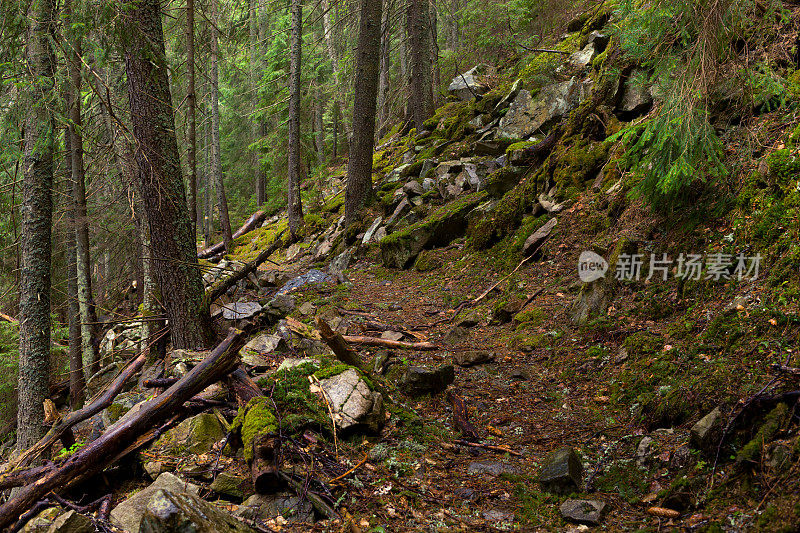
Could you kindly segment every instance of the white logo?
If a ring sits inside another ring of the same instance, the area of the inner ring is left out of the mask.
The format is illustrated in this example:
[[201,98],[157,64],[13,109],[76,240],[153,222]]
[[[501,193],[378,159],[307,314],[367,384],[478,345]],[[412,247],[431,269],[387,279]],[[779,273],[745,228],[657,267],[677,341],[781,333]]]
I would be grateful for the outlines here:
[[609,265],[603,257],[591,251],[585,251],[580,254],[578,265],[578,272],[580,279],[584,282],[589,283],[604,277]]

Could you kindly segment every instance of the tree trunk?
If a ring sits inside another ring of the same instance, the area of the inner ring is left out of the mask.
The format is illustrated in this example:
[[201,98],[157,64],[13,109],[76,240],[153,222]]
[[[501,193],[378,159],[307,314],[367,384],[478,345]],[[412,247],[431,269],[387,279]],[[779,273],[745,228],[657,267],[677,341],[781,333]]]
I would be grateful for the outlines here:
[[[322,0],[323,17],[322,17],[324,40],[327,52],[331,65],[334,81],[334,113],[338,112],[340,117],[342,112],[346,109],[344,100],[341,95],[345,93],[345,91],[341,84],[341,78],[340,59],[339,54],[336,48],[336,35],[337,35],[334,17],[332,15],[332,8],[330,0]],[[337,154],[334,153],[334,159]]]
[[292,240],[296,241],[300,237],[299,233],[303,223],[302,205],[300,194],[300,175],[301,169],[299,127],[300,101],[301,60],[302,52],[302,7],[301,0],[292,0],[291,9],[290,79],[289,122],[288,169],[288,196],[287,200],[288,216],[288,224]]
[[386,8],[383,14],[381,26],[380,63],[380,70],[377,101],[378,125],[378,131],[377,136],[382,137],[389,118],[388,92],[390,83],[391,49],[391,19],[394,8],[394,0],[388,0]]
[[[69,190],[65,194],[67,205],[67,229],[66,233],[67,267],[66,273],[67,285],[68,313],[69,341],[68,347],[70,371],[70,410],[76,410],[82,405],[85,385],[82,360],[81,343],[80,311],[78,301],[77,280],[76,276],[77,262],[75,232],[75,211],[74,198],[72,194],[72,177],[67,184]],[[64,130],[65,148],[65,158],[68,171],[71,177],[71,150],[69,130],[67,126]],[[65,3],[65,13],[67,9],[68,3]]]
[[212,339],[209,309],[203,305],[204,291],[196,257],[196,248],[183,187],[167,72],[163,33],[158,0],[145,0],[122,12],[123,20],[131,31],[125,42],[124,54],[128,81],[130,113],[136,145],[137,178],[149,224],[155,275],[171,330],[171,339],[175,348],[197,348],[209,345]]
[[409,0],[407,15],[407,31],[409,38],[411,61],[410,101],[409,106],[417,132],[422,131],[424,122],[433,114],[433,102],[430,43],[430,23],[429,0]]
[[[220,227],[227,252],[231,251],[232,232],[229,218],[227,200],[224,185],[221,158],[220,130],[219,93],[219,81],[218,70],[219,56],[218,37],[216,27],[211,27],[211,94],[212,116],[212,153],[213,163],[212,168],[217,195],[220,215]],[[211,20],[213,24],[217,24],[217,0],[211,0]]]
[[353,108],[353,134],[349,152],[347,184],[345,194],[345,224],[349,225],[356,220],[361,209],[372,199],[372,168],[376,111],[376,100],[378,86],[381,36],[380,38],[381,23],[382,0],[362,0],[355,74],[355,92]]
[[45,434],[43,401],[49,396],[48,384],[50,349],[50,286],[54,131],[55,127],[52,111],[55,106],[54,79],[55,61],[50,42],[54,38],[55,8],[52,0],[32,0],[28,13],[29,25],[26,42],[26,64],[30,73],[28,101],[29,111],[24,126],[24,150],[21,247],[22,261],[20,296],[19,366],[18,387],[17,448],[24,451]]
[[188,85],[187,89],[188,151],[187,157],[188,169],[188,205],[189,215],[192,222],[193,233],[196,237],[197,205],[197,175],[196,152],[196,104],[195,81],[195,56],[194,33],[194,0],[186,0],[186,31],[187,65]]
[[[83,155],[82,117],[80,92],[82,83],[81,74],[81,44],[79,39],[72,36],[72,31],[66,28],[71,41],[68,46],[68,63],[70,82],[70,89],[68,93],[69,132],[71,151],[71,168],[75,213],[78,300],[80,312],[83,366],[86,380],[100,369],[97,353],[97,320],[92,285],[89,233],[85,181],[85,169]],[[66,9],[70,11],[68,1]]]
[[315,131],[315,146],[319,165],[323,165],[325,161],[325,128],[324,121],[325,97],[321,79],[314,83],[315,95],[313,105],[314,109]]
[[205,148],[204,153],[206,154],[205,169],[205,187],[206,193],[205,197],[206,207],[206,216],[205,243],[207,247],[211,244],[214,231],[214,204],[213,199],[214,182],[213,178],[211,148],[212,144],[211,139],[211,130],[210,125],[206,122],[205,135]]
[[[259,25],[258,16],[258,0],[249,0],[250,75],[252,95],[251,127],[253,144],[258,141],[261,133],[261,123],[256,118],[259,106],[259,93],[258,89],[260,73],[259,67],[261,63],[258,56]],[[254,179],[254,189],[257,207],[261,207],[265,201],[265,179],[261,168],[260,153],[259,148],[253,148],[252,152]]]
[[431,45],[430,50],[430,58],[433,68],[433,73],[431,89],[431,98],[432,104],[431,113],[432,115],[439,103],[438,100],[439,91],[441,86],[441,73],[438,58],[439,58],[438,31],[438,14],[434,2],[430,2],[430,41]]

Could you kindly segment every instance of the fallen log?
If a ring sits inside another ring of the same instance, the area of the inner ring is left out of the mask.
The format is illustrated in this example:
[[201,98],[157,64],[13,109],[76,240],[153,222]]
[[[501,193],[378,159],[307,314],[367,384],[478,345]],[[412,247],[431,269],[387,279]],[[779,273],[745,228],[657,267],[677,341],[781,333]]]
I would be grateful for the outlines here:
[[[250,216],[246,222],[232,234],[233,239],[235,239],[254,230],[267,218],[267,214],[263,211],[258,211]],[[197,253],[197,257],[200,259],[204,259],[215,255],[223,251],[224,251],[224,242],[220,242],[205,249]]]
[[228,376],[227,381],[228,387],[233,393],[236,398],[239,407],[245,406],[251,399],[264,395],[263,391],[243,369],[240,367]]
[[418,350],[437,350],[439,347],[435,344],[428,342],[412,342],[396,341],[374,337],[360,336],[341,336],[345,341],[350,343],[391,348]]
[[283,246],[282,238],[287,230],[282,230],[275,238],[274,242],[266,249],[260,252],[256,258],[229,276],[220,280],[215,283],[206,291],[205,298],[205,303],[209,305],[222,295],[232,286],[246,277],[251,272],[256,270],[258,266],[265,262],[273,253]]
[[351,348],[344,337],[337,332],[333,331],[328,323],[322,318],[318,316],[317,324],[320,334],[323,340],[332,350],[339,360],[350,366],[354,366],[363,370],[368,370],[357,352]]
[[192,369],[175,384],[158,396],[142,405],[141,409],[133,416],[112,427],[97,439],[80,449],[63,463],[55,466],[44,474],[34,483],[21,488],[17,495],[0,506],[0,529],[10,526],[26,511],[52,491],[65,489],[102,471],[109,464],[146,443],[154,434],[152,428],[166,421],[173,422],[179,418],[176,414],[184,403],[206,387],[222,378],[235,367],[239,350],[244,345],[245,333],[235,329],[216,347],[206,359]]
[[455,424],[461,432],[462,436],[468,441],[476,442],[480,439],[478,432],[474,425],[470,422],[467,408],[463,398],[453,389],[448,389],[447,394],[447,399],[451,402],[453,409],[453,419]]
[[[22,453],[16,461],[10,465],[12,470],[30,465],[37,458],[64,435],[75,425],[90,418],[112,404],[114,399],[121,391],[126,382],[141,369],[147,359],[143,352],[133,359],[106,388],[95,401],[79,410],[71,413],[54,424],[45,436],[33,446]],[[2,484],[5,474],[0,479],[0,484]]]

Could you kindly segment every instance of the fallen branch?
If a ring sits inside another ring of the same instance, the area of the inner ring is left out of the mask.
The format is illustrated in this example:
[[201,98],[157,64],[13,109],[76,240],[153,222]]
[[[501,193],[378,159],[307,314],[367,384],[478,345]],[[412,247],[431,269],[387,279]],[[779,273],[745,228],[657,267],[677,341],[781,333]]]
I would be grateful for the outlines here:
[[265,395],[262,390],[245,371],[240,367],[229,375],[227,382],[229,388],[233,393],[236,398],[237,402],[240,407],[246,405],[253,398]]
[[447,392],[447,399],[451,402],[453,409],[453,419],[456,425],[459,429],[466,440],[474,442],[479,440],[479,435],[477,430],[473,424],[469,421],[469,416],[464,399],[451,388]]
[[436,350],[440,348],[437,345],[429,342],[408,342],[385,339],[375,337],[359,336],[342,336],[343,340],[351,343],[372,346],[378,346],[390,348],[420,350]]
[[301,498],[305,497],[319,513],[325,516],[330,520],[341,519],[340,515],[317,495],[305,489],[303,485],[284,472],[282,471],[277,471],[280,478],[284,479]]
[[[28,466],[45,451],[49,448],[75,425],[90,418],[112,404],[114,399],[121,391],[126,382],[134,376],[143,366],[146,360],[146,355],[141,353],[129,363],[107,387],[95,401],[81,409],[73,412],[54,424],[45,436],[36,444],[22,453],[16,461],[11,465],[12,469]],[[2,484],[5,474],[0,479],[0,484]]]
[[468,441],[464,440],[455,440],[454,442],[460,445],[485,449],[502,453],[507,453],[513,456],[520,457],[524,456],[520,453],[514,451],[504,446],[493,445]]
[[365,454],[364,458],[360,462],[344,473],[330,480],[329,483],[336,483],[355,471],[364,464],[365,464],[368,458],[368,454]]
[[18,320],[4,313],[0,312],[0,319],[1,319],[12,324],[19,324]]
[[787,365],[775,364],[771,366],[773,370],[778,373],[790,375],[800,377],[800,368],[785,366]]
[[161,426],[156,431],[149,429],[166,421],[174,422],[184,403],[206,387],[222,378],[235,366],[239,349],[243,346],[245,335],[244,331],[234,330],[211,353],[208,357],[182,377],[180,381],[155,398],[143,404],[136,414],[112,427],[97,439],[80,449],[63,463],[46,472],[34,483],[23,487],[15,496],[0,506],[0,529],[10,526],[23,513],[52,491],[58,489],[64,489],[83,481],[100,472],[109,464],[148,442],[142,435],[147,433],[150,438],[161,431]]
[[[258,211],[250,216],[246,222],[238,229],[233,233],[232,238],[235,239],[243,235],[252,231],[266,219],[267,215],[264,211]],[[216,255],[224,250],[224,242],[220,242],[197,253],[197,257],[200,259],[204,259]]]
[[206,291],[205,298],[205,303],[210,304],[227,291],[232,286],[246,277],[251,272],[256,270],[258,266],[264,262],[276,251],[283,246],[282,238],[286,230],[282,230],[275,238],[274,242],[266,249],[260,252],[256,258],[229,276],[216,282]]
[[352,366],[366,370],[366,366],[357,352],[350,347],[345,338],[340,334],[333,331],[328,323],[322,318],[318,316],[317,324],[320,334],[323,340],[331,349],[340,361]]
[[146,380],[141,384],[145,388],[167,388],[173,385],[179,381],[179,378],[155,378]]

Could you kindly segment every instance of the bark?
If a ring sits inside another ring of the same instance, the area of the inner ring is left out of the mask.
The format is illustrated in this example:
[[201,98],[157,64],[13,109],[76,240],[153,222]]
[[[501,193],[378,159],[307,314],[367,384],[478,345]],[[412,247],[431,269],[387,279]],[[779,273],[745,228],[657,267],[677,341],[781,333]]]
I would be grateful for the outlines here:
[[[334,114],[341,115],[345,108],[345,103],[341,96],[346,92],[341,84],[341,80],[340,57],[336,47],[336,39],[337,33],[330,0],[322,0],[323,17],[322,18],[324,38],[325,45],[328,57],[331,63],[334,82]],[[334,158],[337,157],[334,150]]]
[[332,330],[329,324],[323,318],[317,317],[317,326],[323,340],[331,349],[340,361],[348,365],[357,367],[369,373],[369,369],[356,351],[352,349],[342,335]]
[[380,57],[382,0],[362,0],[355,77],[355,92],[353,108],[353,134],[349,152],[347,184],[345,194],[345,224],[349,225],[356,220],[361,210],[370,202],[373,193],[372,182],[372,166],[375,130],[376,108]]
[[[76,273],[77,263],[75,236],[75,214],[74,199],[71,193],[72,185],[71,180],[68,184],[70,191],[65,196],[67,204],[67,213],[68,227],[66,233],[67,265],[66,277],[67,281],[69,344],[68,348],[70,371],[69,379],[70,383],[70,408],[74,410],[82,404],[85,385],[83,370],[81,347],[81,332]],[[65,128],[65,158],[71,176],[71,149],[68,128]]]
[[300,116],[300,93],[302,50],[302,7],[301,0],[292,0],[291,9],[290,79],[289,122],[288,167],[288,193],[287,197],[288,223],[292,240],[296,242],[300,237],[300,231],[303,224],[302,204],[300,194],[300,175],[301,171],[299,125]]
[[52,113],[55,103],[54,82],[55,60],[50,43],[54,35],[55,6],[51,0],[33,0],[28,11],[29,25],[25,52],[27,68],[33,77],[29,82],[28,104],[29,110],[24,126],[24,149],[21,246],[22,264],[20,295],[19,367],[18,386],[17,446],[21,450],[37,441],[44,433],[43,418],[43,402],[47,398],[50,349],[50,276],[51,254],[53,160],[55,124]]
[[319,80],[314,84],[315,96],[313,104],[314,112],[314,121],[316,134],[314,138],[315,142],[315,147],[319,164],[322,165],[325,161],[325,128],[324,121],[325,97],[321,80]]
[[[99,362],[97,354],[97,318],[92,286],[90,247],[85,180],[85,168],[83,156],[82,118],[80,93],[82,84],[81,73],[81,41],[73,35],[68,26],[67,33],[70,37],[67,49],[70,86],[68,93],[68,105],[70,122],[68,127],[71,151],[71,170],[75,211],[76,253],[78,298],[81,327],[81,346],[85,378],[87,379],[99,370]],[[65,7],[68,15],[67,20],[71,19],[69,0]]]
[[437,37],[438,33],[438,14],[435,6],[432,1],[430,4],[430,41],[431,45],[430,50],[431,57],[430,58],[433,69],[433,73],[431,91],[431,96],[433,104],[431,111],[431,115],[439,103],[439,90],[441,86],[441,74],[439,62],[439,49]]
[[187,159],[188,169],[187,179],[188,183],[188,209],[193,228],[193,232],[196,236],[197,206],[197,175],[196,152],[196,108],[195,75],[194,16],[195,15],[194,0],[186,0],[186,30],[187,64],[188,85],[187,90],[187,109],[188,131],[187,139],[188,149]]
[[391,52],[391,19],[394,8],[394,0],[388,0],[386,8],[383,14],[381,28],[380,63],[380,69],[377,102],[378,124],[378,138],[384,135],[389,116],[388,93],[390,82]]
[[[221,158],[220,128],[219,93],[219,77],[218,72],[219,54],[218,37],[216,27],[211,27],[211,94],[212,116],[212,169],[220,215],[220,226],[226,251],[231,252],[232,236],[223,176]],[[217,0],[211,0],[211,21],[216,25]]]
[[213,350],[209,357],[189,371],[181,380],[166,391],[143,405],[136,415],[117,425],[92,442],[87,444],[63,463],[44,474],[34,483],[23,487],[16,496],[10,499],[0,507],[0,528],[5,528],[14,523],[19,516],[51,491],[58,489],[62,490],[83,481],[100,472],[108,465],[151,441],[159,432],[152,429],[166,422],[174,423],[179,419],[182,405],[206,387],[222,378],[236,365],[237,355],[244,342],[245,332],[238,331],[231,334]]
[[205,241],[206,245],[210,244],[214,229],[213,188],[214,187],[211,166],[211,137],[210,128],[207,123],[205,130],[205,148],[204,153],[206,154],[205,171]]
[[171,329],[171,339],[175,348],[198,348],[210,344],[212,336],[208,306],[204,306],[202,280],[196,257],[196,249],[182,181],[171,99],[167,77],[167,70],[159,4],[158,0],[144,0],[133,8],[122,12],[122,17],[129,31],[124,51],[129,93],[129,103],[134,136],[136,140],[137,181],[149,223],[154,272]]
[[[252,95],[251,125],[252,137],[251,142],[255,143],[259,138],[261,131],[261,124],[256,118],[259,105],[259,67],[261,63],[258,56],[259,25],[258,16],[258,0],[249,0],[249,29],[250,51],[250,76]],[[252,152],[254,179],[254,188],[257,206],[261,206],[265,201],[265,181],[258,148],[253,148]]]
[[429,342],[413,342],[395,341],[376,337],[360,336],[343,336],[344,340],[350,343],[401,349],[424,350],[436,350],[440,348],[436,345]]
[[432,84],[431,59],[430,49],[431,45],[431,28],[429,6],[429,0],[409,0],[407,14],[407,31],[409,39],[411,76],[409,96],[409,109],[413,117],[414,124],[418,132],[424,129],[423,123],[432,115],[434,110]]

